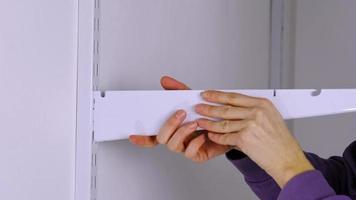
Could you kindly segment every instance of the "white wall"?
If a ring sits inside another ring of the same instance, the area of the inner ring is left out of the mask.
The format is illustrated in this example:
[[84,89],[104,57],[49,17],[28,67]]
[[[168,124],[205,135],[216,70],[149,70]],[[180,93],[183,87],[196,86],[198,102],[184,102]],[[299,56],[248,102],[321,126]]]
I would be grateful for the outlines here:
[[[356,1],[350,0],[298,0],[296,6],[295,59],[295,88],[356,88],[356,26],[355,22],[356,16]],[[356,114],[348,114],[346,115],[334,116],[311,119],[296,120],[295,125],[295,133],[302,143],[306,150],[315,152],[325,157],[336,154],[340,155],[348,144],[352,141],[356,139]]]
[[[100,90],[153,89],[159,89],[159,77],[166,74],[174,76],[187,83],[193,88],[197,89],[216,88],[268,88],[269,8],[269,1],[251,0],[223,0],[219,1],[211,0],[113,0],[101,2],[101,31],[99,85]],[[98,147],[97,162],[98,175],[97,180],[98,200],[112,200],[116,199],[127,200],[141,199],[154,200],[171,200],[194,199],[198,200],[235,199],[255,199],[240,175],[223,156],[213,160],[203,165],[193,163],[187,160],[181,155],[170,153],[167,149],[160,147],[150,150],[137,148],[124,141],[116,142],[100,143]]]
[[18,0],[14,1],[2,1],[0,8],[0,81],[1,87],[0,106],[0,156],[1,160],[0,169],[0,194],[2,199],[13,200],[25,199],[52,200],[69,200],[74,198],[74,167],[75,135],[76,57],[76,1]]

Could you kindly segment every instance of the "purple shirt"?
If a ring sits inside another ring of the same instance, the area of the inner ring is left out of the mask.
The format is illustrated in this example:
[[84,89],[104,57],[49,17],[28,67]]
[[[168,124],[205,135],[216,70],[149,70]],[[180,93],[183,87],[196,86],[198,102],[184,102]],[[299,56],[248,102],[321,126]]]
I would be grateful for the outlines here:
[[226,154],[227,157],[244,176],[246,182],[258,197],[263,200],[317,200],[347,200],[356,199],[356,140],[346,149],[342,157],[332,157],[328,159],[323,159],[312,153],[306,153],[307,158],[312,164],[316,170],[304,172],[292,178],[285,186],[282,191],[276,182],[267,173],[251,160],[239,151],[233,150]]

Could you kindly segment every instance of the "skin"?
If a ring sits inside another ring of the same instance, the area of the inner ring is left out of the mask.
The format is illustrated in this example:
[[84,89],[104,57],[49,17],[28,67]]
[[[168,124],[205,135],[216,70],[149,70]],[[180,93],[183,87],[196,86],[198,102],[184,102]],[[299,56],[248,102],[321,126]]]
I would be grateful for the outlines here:
[[[186,112],[182,110],[178,110],[175,114],[171,116],[161,128],[156,136],[147,136],[131,135],[129,139],[131,143],[141,147],[153,147],[159,144],[166,145],[168,149],[174,152],[181,153],[186,157],[192,161],[200,163],[205,162],[217,156],[224,154],[233,148],[226,145],[222,145],[215,143],[208,139],[207,135],[207,131],[196,131],[198,126],[197,122],[193,122],[186,124],[182,124],[182,123],[186,117]],[[162,87],[167,90],[189,90],[189,87],[182,83],[170,77],[164,76],[166,77],[162,77],[161,82]]]
[[[129,139],[131,143],[143,147],[153,147],[159,144],[166,145],[168,149],[174,152],[181,153],[190,160],[197,162],[205,162],[217,156],[221,155],[234,148],[241,151],[268,173],[277,183],[282,189],[288,181],[295,176],[306,171],[315,169],[306,158],[299,144],[288,129],[280,113],[268,99],[258,98],[235,93],[229,93],[218,91],[205,91],[201,95],[206,102],[215,103],[220,106],[214,106],[202,103],[195,106],[195,111],[203,117],[211,117],[219,120],[212,121],[206,118],[201,118],[196,121],[182,124],[186,116],[185,110],[179,110],[172,116],[171,116],[161,128],[156,136],[142,136],[132,135]],[[170,77],[162,77],[161,84],[164,89],[171,90],[185,90],[189,89],[186,85]],[[198,126],[207,131],[196,131]]]

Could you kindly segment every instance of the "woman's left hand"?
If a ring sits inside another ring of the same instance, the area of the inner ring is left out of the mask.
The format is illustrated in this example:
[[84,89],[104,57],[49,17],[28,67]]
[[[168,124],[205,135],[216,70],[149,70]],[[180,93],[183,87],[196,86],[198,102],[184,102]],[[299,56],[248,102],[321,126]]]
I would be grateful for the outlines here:
[[200,119],[197,121],[199,126],[204,129],[209,131],[208,138],[217,144],[226,145],[230,145],[246,154],[251,159],[273,177],[281,188],[292,178],[300,173],[315,169],[306,158],[299,144],[289,131],[281,115],[272,103],[266,99],[247,96],[241,94],[216,91],[204,91],[201,96],[208,102],[220,104],[222,106],[216,106],[205,104],[200,104],[195,107],[196,112],[204,116],[221,119],[221,121],[214,121],[207,119]]

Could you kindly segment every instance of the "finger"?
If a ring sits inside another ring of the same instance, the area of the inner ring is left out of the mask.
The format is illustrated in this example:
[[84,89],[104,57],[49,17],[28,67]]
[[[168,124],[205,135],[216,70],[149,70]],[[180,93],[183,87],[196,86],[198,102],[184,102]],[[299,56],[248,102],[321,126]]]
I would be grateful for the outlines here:
[[256,97],[247,96],[242,94],[236,93],[218,91],[214,91],[210,90],[206,91],[201,94],[204,99],[209,102],[223,104],[236,106],[241,107],[252,107],[257,106],[261,104],[261,99]]
[[189,90],[190,88],[183,83],[173,78],[167,76],[163,76],[160,81],[163,88],[167,90]]
[[135,135],[131,135],[130,137],[129,135],[129,140],[132,144],[143,147],[153,147],[157,145],[158,143],[156,139],[156,136],[147,136]]
[[192,159],[197,156],[200,149],[204,144],[206,140],[206,138],[205,134],[202,134],[192,140],[188,145],[185,151],[185,157]]
[[207,134],[209,132],[205,130],[197,130],[192,133],[193,134],[188,135],[184,142],[184,146],[187,147],[190,141],[191,141],[197,137],[203,134]]
[[228,133],[241,131],[243,129],[247,126],[247,121],[243,120],[235,121],[226,120],[220,121],[214,121],[206,119],[198,119],[197,122],[199,127],[200,127],[211,132],[222,133]]
[[157,137],[157,141],[161,144],[166,144],[170,138],[173,134],[178,128],[184,120],[186,116],[186,112],[183,110],[179,110],[172,116],[171,116],[161,128],[158,133]]
[[238,146],[239,135],[241,134],[237,133],[230,133],[222,134],[209,132],[208,134],[208,138],[212,141],[218,144],[223,145]]
[[243,119],[250,118],[252,114],[250,110],[251,109],[241,107],[225,106],[216,106],[205,104],[199,104],[195,106],[195,110],[198,114],[209,117],[225,119]]
[[184,151],[185,150],[185,146],[184,143],[188,137],[194,133],[197,127],[197,123],[195,122],[191,122],[179,128],[174,134],[168,142],[167,145],[168,149],[169,149],[174,152],[178,152],[180,153]]

